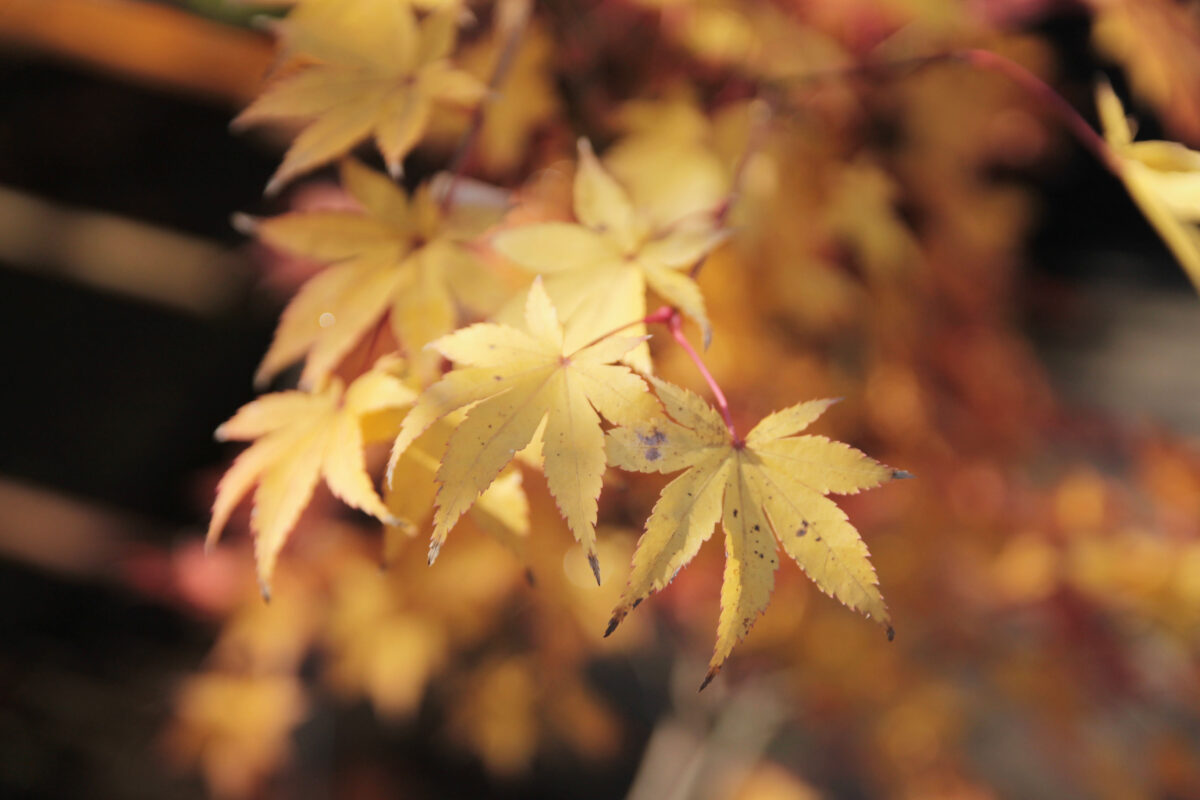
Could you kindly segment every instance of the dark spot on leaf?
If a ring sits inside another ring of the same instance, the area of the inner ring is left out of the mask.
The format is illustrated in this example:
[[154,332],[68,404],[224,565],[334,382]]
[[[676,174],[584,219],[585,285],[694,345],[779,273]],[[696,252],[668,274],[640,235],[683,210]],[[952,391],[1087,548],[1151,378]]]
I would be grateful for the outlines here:
[[760,531],[760,527],[757,523],[753,526],[753,530],[757,532],[758,531]]
[[649,434],[637,433],[638,438],[643,445],[653,446],[661,444],[666,441],[667,436],[656,428]]
[[502,377],[499,375],[493,375],[493,380],[498,381],[502,380]]
[[654,447],[650,447],[645,452],[645,456],[648,461],[653,461],[658,460],[661,456],[660,451]]
[[732,516],[737,519],[739,513],[737,509],[732,510]]
[[815,539],[815,541],[820,542],[822,541],[822,537],[818,536]]
[[796,537],[802,537],[806,535],[809,529],[809,522],[806,520],[802,520],[801,524],[796,533]]

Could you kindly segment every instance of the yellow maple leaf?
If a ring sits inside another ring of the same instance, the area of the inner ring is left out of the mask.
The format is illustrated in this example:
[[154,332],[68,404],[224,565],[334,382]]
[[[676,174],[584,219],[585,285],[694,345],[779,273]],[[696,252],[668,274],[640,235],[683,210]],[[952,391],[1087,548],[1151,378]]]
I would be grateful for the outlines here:
[[[516,263],[545,276],[545,288],[561,315],[575,326],[566,346],[574,349],[595,336],[646,316],[646,285],[701,325],[707,342],[711,331],[700,289],[686,271],[724,240],[727,233],[716,226],[713,214],[698,213],[657,225],[634,204],[627,192],[600,163],[587,140],[580,140],[578,165],[573,187],[575,215],[579,223],[545,222],[516,227],[497,234],[492,241],[496,250]],[[650,372],[649,350],[641,346],[625,360],[644,372]],[[644,324],[629,328],[635,336],[645,333]]]
[[343,0],[337,3],[305,3],[296,8],[280,26],[286,52],[301,64],[281,73],[256,100],[234,120],[235,127],[277,120],[306,120],[309,124],[299,133],[266,188],[270,194],[295,177],[339,157],[365,139],[373,136],[391,174],[400,175],[403,159],[424,134],[435,104],[474,105],[483,98],[487,88],[478,79],[452,65],[449,56],[456,43],[459,8],[446,4],[419,22],[408,3],[371,0]]
[[[441,455],[445,450],[455,426],[449,419],[441,419],[404,450],[391,473],[383,500],[397,522],[385,528],[385,561],[389,563],[395,559],[406,538],[412,536],[432,512],[437,489],[436,476]],[[521,472],[513,466],[500,473],[499,477],[482,493],[470,512],[476,524],[524,561],[523,541],[529,531],[529,504],[523,489]]]
[[684,472],[665,487],[650,516],[633,557],[630,580],[605,633],[610,634],[634,606],[669,583],[679,569],[691,561],[720,519],[725,533],[726,558],[716,645],[704,686],[710,681],[768,604],[778,563],[776,541],[823,591],[884,625],[890,620],[864,543],[841,509],[824,495],[856,493],[902,475],[846,445],[815,435],[797,436],[835,401],[817,400],[795,405],[764,418],[743,441],[735,441],[718,413],[698,396],[657,379],[650,378],[668,414],[612,430],[606,438],[610,465],[638,472]]
[[437,507],[430,547],[430,561],[434,560],[448,532],[513,459],[542,430],[544,472],[552,495],[572,532],[586,550],[598,582],[599,570],[595,544],[597,503],[605,467],[604,438],[599,416],[615,424],[631,424],[653,413],[657,406],[643,381],[625,366],[612,364],[641,342],[642,338],[610,337],[574,350],[566,345],[572,325],[564,329],[539,277],[532,286],[526,302],[526,330],[493,323],[475,324],[439,339],[431,346],[458,366],[424,392],[404,420],[389,465],[389,485],[395,485],[398,459],[432,423],[461,408],[471,406],[462,422],[450,433],[438,473]]
[[331,264],[302,287],[283,313],[274,338],[255,376],[256,385],[263,386],[286,367],[306,356],[301,386],[319,385],[386,313],[397,339],[406,347],[415,374],[430,379],[437,368],[436,355],[421,350],[427,343],[454,329],[459,304],[484,312],[500,292],[498,282],[465,244],[499,214],[457,202],[444,213],[430,184],[420,187],[411,199],[390,179],[349,159],[342,164],[342,185],[363,206],[363,212],[335,210],[295,212],[251,223],[260,240],[274,248]]
[[1119,100],[1109,84],[1101,83],[1097,89],[1097,106],[1106,141],[1118,160],[1113,166],[1134,201],[1179,262],[1195,286],[1200,291],[1200,233],[1194,225],[1200,222],[1200,153],[1177,143],[1164,141],[1133,141],[1134,132]]
[[309,392],[293,390],[265,395],[245,405],[216,431],[217,440],[253,440],[253,444],[238,456],[219,483],[206,542],[212,546],[240,500],[257,483],[250,525],[254,534],[258,577],[266,595],[278,555],[322,476],[332,493],[343,502],[387,522],[393,518],[376,492],[365,465],[362,420],[366,415],[411,404],[417,395],[396,374],[400,361],[389,355],[346,388],[335,377],[322,389]]

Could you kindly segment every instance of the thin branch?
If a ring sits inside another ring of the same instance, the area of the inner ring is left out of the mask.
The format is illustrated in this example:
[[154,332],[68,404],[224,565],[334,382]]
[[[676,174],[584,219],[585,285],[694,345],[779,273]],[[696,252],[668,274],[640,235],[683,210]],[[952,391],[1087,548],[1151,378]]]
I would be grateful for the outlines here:
[[663,306],[650,314],[640,319],[631,321],[606,332],[596,337],[578,348],[570,354],[571,356],[621,332],[638,324],[643,324],[668,323],[672,314],[677,313],[677,310],[669,306]]
[[991,51],[979,49],[965,49],[887,62],[864,62],[844,68],[819,71],[788,78],[769,86],[777,90],[792,85],[833,80],[843,80],[857,77],[898,79],[910,76],[920,70],[933,65],[957,62],[1005,76],[1035,98],[1042,107],[1056,117],[1078,142],[1093,154],[1107,169],[1119,175],[1122,169],[1120,162],[1107,143],[1077,110],[1073,107],[1048,83],[1015,61]]
[[1077,140],[1095,156],[1100,163],[1115,174],[1120,175],[1122,169],[1120,161],[1104,139],[1092,127],[1083,116],[1046,82],[1015,61],[990,51],[973,49],[958,53],[957,58],[967,64],[1003,75],[1032,95],[1045,109],[1052,113]]
[[[749,165],[755,156],[760,152],[766,141],[772,115],[772,110],[770,104],[758,98],[751,106],[750,111],[752,117],[751,126],[746,145],[735,167],[729,190],[724,200],[713,212],[713,221],[718,228],[724,224],[728,217],[734,204],[740,197],[744,187]],[[694,281],[708,258],[708,254],[704,254],[691,268],[689,274]]]
[[448,167],[452,177],[442,202],[444,212],[451,205],[455,188],[465,169],[483,126],[490,101],[496,94],[512,67],[531,16],[532,0],[517,0],[506,4],[498,4],[497,8],[503,7],[507,10],[504,18],[497,27],[507,29],[507,35],[488,82],[488,94],[474,108],[467,128]]
[[682,316],[678,310],[673,310],[667,322],[673,338],[686,352],[704,379],[713,395],[720,412],[730,433],[734,447],[739,448],[744,444],[744,440],[738,435],[732,418],[727,400],[721,388],[700,356],[687,339],[682,330]]

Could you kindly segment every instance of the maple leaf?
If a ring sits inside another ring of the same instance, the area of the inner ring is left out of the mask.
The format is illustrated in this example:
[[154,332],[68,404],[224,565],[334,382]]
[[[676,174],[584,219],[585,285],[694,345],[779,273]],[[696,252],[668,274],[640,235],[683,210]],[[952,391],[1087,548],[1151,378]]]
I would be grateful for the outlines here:
[[1097,104],[1102,127],[1109,147],[1116,157],[1116,171],[1134,201],[1179,262],[1195,286],[1200,290],[1200,233],[1194,225],[1200,221],[1200,153],[1177,143],[1164,141],[1133,141],[1134,131],[1116,95],[1107,83],[1100,83],[1097,89]]
[[335,210],[295,212],[264,220],[249,221],[258,237],[271,247],[331,264],[302,287],[284,311],[274,338],[256,374],[256,385],[265,385],[281,370],[307,355],[300,385],[319,385],[385,313],[398,340],[406,347],[415,373],[430,378],[436,369],[436,355],[422,351],[424,345],[454,329],[459,303],[482,312],[499,293],[498,282],[464,243],[485,227],[499,214],[455,202],[447,213],[439,205],[434,187],[426,183],[408,200],[402,189],[381,174],[348,159],[340,170],[344,187],[363,207],[363,212]]
[[[385,528],[385,563],[394,561],[406,538],[411,537],[432,512],[437,489],[436,475],[440,459],[456,426],[448,419],[442,419],[433,425],[402,453],[392,471],[383,500],[396,521]],[[469,512],[477,525],[525,562],[523,543],[529,531],[529,505],[523,489],[521,471],[510,467],[500,473],[499,477],[482,493]]]
[[595,545],[595,526],[605,458],[600,416],[615,424],[630,424],[653,413],[657,407],[644,382],[628,368],[614,363],[644,339],[612,336],[575,350],[566,345],[572,325],[564,329],[539,277],[534,282],[526,301],[526,330],[494,323],[475,324],[437,340],[431,346],[459,366],[423,392],[404,421],[394,446],[389,471],[389,484],[394,485],[399,456],[433,423],[460,408],[470,407],[463,421],[450,433],[438,473],[437,507],[430,547],[431,563],[455,523],[493,483],[503,468],[542,431],[543,469],[552,495],[572,532],[586,551],[598,583],[599,569]]
[[403,159],[424,134],[435,104],[474,105],[484,96],[487,87],[476,78],[452,65],[449,59],[457,37],[458,7],[448,4],[418,22],[409,3],[372,0],[343,0],[337,3],[308,3],[298,6],[280,26],[285,49],[303,63],[277,77],[260,96],[233,121],[236,127],[274,120],[295,119],[311,121],[297,136],[266,188],[270,194],[295,177],[339,157],[368,137],[374,138],[391,174],[400,175]]
[[[493,248],[512,261],[545,277],[545,289],[564,318],[577,324],[566,346],[577,347],[598,333],[616,328],[646,316],[645,292],[647,284],[664,299],[701,325],[707,342],[712,334],[699,286],[685,272],[718,245],[728,234],[716,227],[712,214],[695,214],[656,228],[635,205],[626,191],[599,162],[587,140],[580,140],[578,165],[573,187],[575,215],[579,223],[547,222],[515,227],[493,237]],[[642,346],[627,360],[643,372],[650,372],[649,351]],[[629,328],[636,336],[645,333],[644,324]]]
[[736,644],[744,637],[768,603],[774,584],[778,542],[822,591],[885,625],[890,621],[866,547],[842,510],[824,495],[855,493],[906,474],[895,472],[845,444],[814,435],[796,436],[836,401],[810,400],[765,417],[743,441],[735,441],[718,413],[698,396],[655,378],[650,378],[668,414],[615,429],[606,435],[610,465],[637,472],[683,472],[662,490],[634,554],[629,582],[605,633],[610,635],[633,607],[664,586],[695,556],[720,519],[724,530],[726,556],[717,640],[704,685],[714,677]]
[[417,394],[396,375],[400,361],[388,355],[347,387],[335,377],[322,389],[310,392],[294,390],[265,395],[247,404],[215,431],[217,440],[254,440],[252,445],[238,456],[220,481],[207,534],[207,546],[212,546],[242,497],[257,484],[250,524],[253,532],[258,575],[264,594],[269,596],[269,583],[280,551],[322,476],[333,494],[348,505],[388,522],[393,518],[377,493],[365,467],[362,422],[370,414],[411,404]]

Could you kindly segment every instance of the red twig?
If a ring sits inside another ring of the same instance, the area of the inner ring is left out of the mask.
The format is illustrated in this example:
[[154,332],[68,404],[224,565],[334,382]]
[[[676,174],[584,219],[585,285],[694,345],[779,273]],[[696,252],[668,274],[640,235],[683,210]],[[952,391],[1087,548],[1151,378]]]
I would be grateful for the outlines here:
[[780,82],[786,84],[840,80],[857,77],[874,78],[890,77],[903,78],[932,65],[956,62],[1002,75],[1015,83],[1032,96],[1062,123],[1077,141],[1087,149],[1108,169],[1117,174],[1121,172],[1121,164],[1107,143],[1077,111],[1049,84],[1020,64],[995,52],[979,49],[966,49],[886,62],[863,62],[846,68],[820,71],[797,76]]
[[737,433],[729,408],[727,400],[721,388],[700,356],[687,339],[682,330],[682,316],[678,310],[673,308],[667,323],[673,337],[689,356],[707,384],[714,397],[717,406],[730,433],[734,447],[739,448],[744,445],[744,441]]
[[666,324],[673,338],[686,352],[707,384],[729,431],[735,447],[740,447],[745,443],[738,434],[734,425],[726,396],[714,377],[700,356],[687,339],[682,330],[682,314],[678,309],[668,306],[662,306],[644,318],[627,323],[597,337],[576,350],[578,352],[594,345],[603,340],[637,324]]
[[621,325],[598,336],[576,349],[572,355],[596,344],[629,328],[639,324],[667,323],[673,313],[677,313],[673,307],[663,306],[647,316]]
[[1086,148],[1109,170],[1119,175],[1122,170],[1120,162],[1106,141],[1092,127],[1080,113],[1046,82],[1015,61],[990,51],[973,49],[959,52],[956,59],[975,67],[991,71],[1005,76],[1033,96],[1043,107],[1054,115],[1080,143]]

